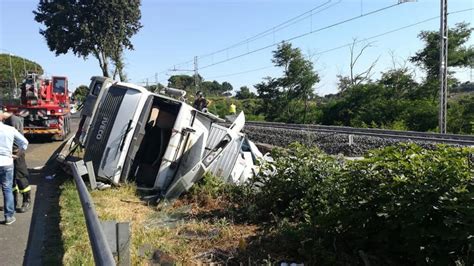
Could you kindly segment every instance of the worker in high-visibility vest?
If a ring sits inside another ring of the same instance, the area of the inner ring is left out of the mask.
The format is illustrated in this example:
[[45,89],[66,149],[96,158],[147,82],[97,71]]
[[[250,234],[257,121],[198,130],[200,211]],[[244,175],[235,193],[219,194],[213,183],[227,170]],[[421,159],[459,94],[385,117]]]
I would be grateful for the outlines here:
[[232,114],[236,114],[236,105],[233,103],[232,102],[229,108],[229,113]]

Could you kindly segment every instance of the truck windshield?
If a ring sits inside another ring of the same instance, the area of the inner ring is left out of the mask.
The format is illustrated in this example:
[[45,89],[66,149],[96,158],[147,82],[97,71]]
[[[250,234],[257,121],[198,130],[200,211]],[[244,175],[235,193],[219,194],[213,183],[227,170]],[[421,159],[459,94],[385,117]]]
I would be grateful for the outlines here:
[[53,88],[53,92],[56,93],[65,93],[65,79],[55,79],[54,81]]

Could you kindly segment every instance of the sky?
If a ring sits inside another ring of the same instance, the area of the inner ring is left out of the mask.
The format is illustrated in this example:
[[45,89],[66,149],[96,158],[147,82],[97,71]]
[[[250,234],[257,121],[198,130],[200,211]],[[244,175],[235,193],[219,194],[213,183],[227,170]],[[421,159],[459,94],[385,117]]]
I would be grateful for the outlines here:
[[[229,81],[237,91],[241,86],[253,87],[267,76],[279,77],[282,70],[271,66],[272,52],[281,41],[304,35],[290,41],[294,47],[300,48],[305,55],[312,60],[321,80],[315,87],[315,91],[319,96],[337,92],[337,75],[347,75],[349,71],[350,55],[349,44],[355,39],[359,41],[356,50],[370,43],[356,66],[356,71],[364,71],[373,61],[378,60],[373,72],[375,80],[384,71],[392,67],[394,62],[400,65],[422,48],[424,43],[417,37],[421,30],[439,30],[440,0],[419,0],[401,4],[376,13],[368,14],[373,11],[396,4],[397,0],[144,0],[141,7],[143,28],[131,39],[135,50],[125,52],[125,70],[130,82],[142,85],[158,81],[165,84],[170,76],[176,74],[192,74],[194,56],[198,57],[199,74],[206,80]],[[48,49],[45,39],[38,32],[45,26],[35,22],[32,11],[36,9],[38,1],[26,0],[0,0],[0,53],[14,54],[35,61],[42,65],[48,75],[68,76],[70,91],[81,85],[89,85],[90,77],[102,74],[97,60],[92,56],[86,59],[77,57],[71,53],[57,56]],[[449,15],[448,26],[464,21],[474,24],[474,0],[448,0],[448,12],[466,11]],[[457,78],[463,81],[473,81],[472,69],[455,69]],[[302,14],[306,14],[282,28],[277,25]],[[387,32],[423,21],[430,20],[392,33]],[[416,74],[419,79],[423,76],[423,72],[417,68]],[[474,35],[467,44],[474,46]],[[267,32],[256,38],[252,38],[263,32]],[[349,22],[339,23],[352,18]]]

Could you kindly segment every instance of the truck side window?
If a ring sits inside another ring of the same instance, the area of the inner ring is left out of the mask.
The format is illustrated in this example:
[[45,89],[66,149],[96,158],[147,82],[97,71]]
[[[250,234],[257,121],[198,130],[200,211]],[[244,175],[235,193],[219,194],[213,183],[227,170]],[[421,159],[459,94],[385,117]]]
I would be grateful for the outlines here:
[[92,92],[92,95],[98,96],[100,92],[100,90],[103,84],[102,82],[96,82],[94,85]]
[[63,79],[54,79],[53,90],[54,93],[65,93],[65,80]]

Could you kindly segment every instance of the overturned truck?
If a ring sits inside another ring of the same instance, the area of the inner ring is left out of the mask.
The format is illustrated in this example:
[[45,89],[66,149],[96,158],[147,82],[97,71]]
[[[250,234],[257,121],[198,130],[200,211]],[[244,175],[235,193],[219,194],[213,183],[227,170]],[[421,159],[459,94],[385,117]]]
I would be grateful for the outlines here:
[[[92,162],[94,174],[98,179],[115,184],[122,182],[135,181],[140,189],[155,191],[162,198],[173,199],[188,189],[207,172],[211,172],[229,182],[243,182],[257,170],[257,160],[262,157],[256,146],[241,133],[245,120],[244,114],[240,113],[228,128],[217,123],[224,121],[211,113],[198,111],[183,101],[167,96],[150,92],[144,88],[133,84],[118,82],[104,82],[103,78],[93,76],[91,85],[101,90],[91,90],[95,95],[92,105],[89,102],[89,111],[82,118],[88,121],[85,129],[80,128],[81,134],[84,138],[81,142],[85,149],[84,162]],[[101,80],[99,87],[96,80]]]

